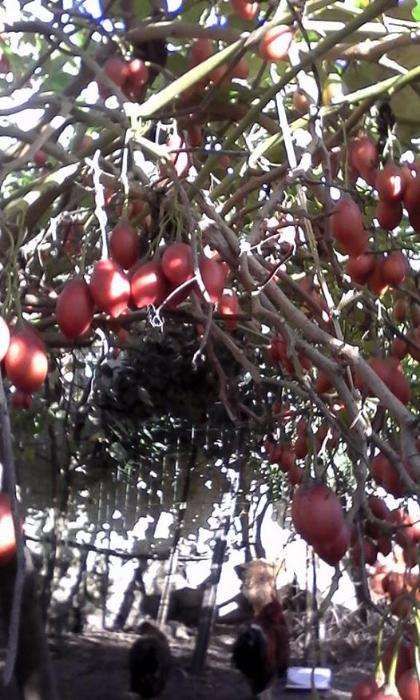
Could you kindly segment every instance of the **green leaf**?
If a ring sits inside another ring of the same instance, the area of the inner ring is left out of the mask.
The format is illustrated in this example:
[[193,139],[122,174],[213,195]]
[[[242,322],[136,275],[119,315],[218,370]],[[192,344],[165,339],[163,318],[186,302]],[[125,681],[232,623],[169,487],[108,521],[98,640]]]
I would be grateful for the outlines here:
[[134,8],[134,13],[137,19],[144,19],[151,15],[151,8],[150,3],[143,0],[134,0],[133,6]]
[[53,91],[60,92],[64,90],[70,82],[72,77],[68,74],[61,71],[58,71],[52,75],[43,83],[42,87],[44,91]]
[[62,91],[74,77],[68,70],[68,68],[73,67],[75,63],[74,59],[69,59],[69,57],[64,57],[60,56],[52,61],[46,67],[46,75],[48,76],[42,85],[42,90]]
[[72,35],[72,41],[75,45],[79,47],[83,47],[86,41],[87,35],[88,34],[87,30],[82,30]]
[[412,15],[415,21],[420,21],[420,1],[418,1],[415,8],[412,11]]

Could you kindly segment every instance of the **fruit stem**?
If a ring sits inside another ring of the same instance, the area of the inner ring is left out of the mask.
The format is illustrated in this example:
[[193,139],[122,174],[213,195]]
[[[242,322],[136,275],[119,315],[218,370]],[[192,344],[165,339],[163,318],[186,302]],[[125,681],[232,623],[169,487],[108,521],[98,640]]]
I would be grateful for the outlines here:
[[129,165],[129,152],[130,130],[127,128],[125,136],[123,149],[122,153],[121,174],[121,181],[123,185],[124,195],[124,201],[123,205],[122,218],[128,220],[129,196],[128,163]]
[[395,646],[391,662],[388,673],[386,688],[386,693],[389,694],[398,696],[398,691],[396,687],[395,681],[396,671],[399,654],[400,642],[400,638],[398,642]]
[[109,257],[108,252],[107,227],[107,216],[105,206],[104,187],[100,180],[101,172],[99,161],[101,154],[98,148],[92,159],[88,160],[88,163],[92,169],[93,177],[95,205],[95,213],[100,227],[102,243],[102,251],[101,258],[106,259]]
[[415,666],[417,677],[420,678],[420,612],[417,610],[415,614],[415,624],[416,630],[417,644],[415,644],[414,654],[415,660]]
[[383,637],[383,632],[385,621],[383,618],[378,634],[376,650],[376,661],[374,675],[378,686],[380,687],[383,685],[385,677],[383,665],[382,660],[381,650]]

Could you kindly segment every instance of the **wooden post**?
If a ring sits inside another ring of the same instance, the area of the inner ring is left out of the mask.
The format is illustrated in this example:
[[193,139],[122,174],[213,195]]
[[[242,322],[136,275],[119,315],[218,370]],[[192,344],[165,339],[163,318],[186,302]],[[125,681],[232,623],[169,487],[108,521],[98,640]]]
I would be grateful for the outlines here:
[[[29,550],[25,547],[25,576],[22,594],[21,610],[17,654],[14,675],[22,700],[58,700],[56,692],[51,663],[39,602],[34,568]],[[2,574],[0,578],[0,602],[3,620],[9,625],[11,608],[16,572],[16,563],[14,562],[2,568]]]
[[195,431],[192,427],[191,436],[191,453],[184,482],[181,501],[178,511],[178,515],[169,560],[169,566],[167,574],[165,578],[165,582],[160,601],[157,620],[160,629],[165,625],[169,610],[170,600],[170,596],[173,584],[173,579],[177,569],[179,553],[178,546],[182,531],[188,501],[191,478],[191,474],[196,462],[197,454],[197,445],[195,437]]
[[[239,464],[239,472],[234,473],[230,468],[230,488],[227,496],[226,510],[227,514],[220,522],[212,557],[211,572],[205,587],[204,592],[199,626],[197,636],[191,667],[192,672],[195,676],[200,674],[204,666],[216,613],[216,602],[217,592],[227,545],[227,538],[231,523],[234,517],[239,486],[239,475],[242,464]],[[237,434],[237,451],[239,456],[240,446],[240,430]]]
[[0,486],[10,497],[17,544],[17,554],[14,561],[3,567],[0,579],[0,603],[3,617],[8,630],[4,678],[6,686],[10,686],[14,676],[21,692],[22,700],[56,700],[57,696],[55,690],[47,642],[39,605],[33,564],[29,551],[25,546],[21,528],[19,506],[16,496],[16,478],[9,413],[0,369]]

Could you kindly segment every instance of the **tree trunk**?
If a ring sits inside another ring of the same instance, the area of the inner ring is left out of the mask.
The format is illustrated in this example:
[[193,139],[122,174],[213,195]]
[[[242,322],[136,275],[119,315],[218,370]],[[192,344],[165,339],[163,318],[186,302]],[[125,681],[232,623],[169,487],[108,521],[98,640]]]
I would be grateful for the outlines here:
[[[38,601],[38,594],[34,567],[29,550],[25,547],[25,576],[22,599],[17,656],[15,668],[15,678],[19,693],[20,700],[57,700],[57,696],[44,626]],[[3,621],[8,629],[10,613],[12,606],[13,590],[16,572],[16,564],[12,563],[6,566],[2,567],[0,579],[0,599]]]
[[213,553],[210,579],[206,583],[203,599],[199,625],[194,653],[192,663],[192,671],[194,675],[199,675],[204,665],[215,617],[216,609],[216,597],[222,569],[223,562],[227,544],[226,538],[230,523],[229,520],[216,540]]
[[225,500],[225,515],[220,522],[213,552],[210,576],[205,586],[202,604],[200,620],[192,662],[192,673],[199,676],[204,666],[216,614],[216,604],[217,592],[222,570],[227,544],[229,530],[236,511],[236,505],[239,487],[239,474],[244,462],[244,456],[240,454],[240,441],[241,431],[237,432],[237,450],[239,462],[239,473],[230,473],[230,488]]
[[157,619],[159,627],[163,628],[166,622],[170,606],[170,599],[172,591],[174,577],[177,570],[179,554],[178,546],[182,533],[185,515],[187,507],[191,482],[191,475],[196,463],[198,449],[196,444],[194,431],[193,429],[191,437],[192,447],[184,482],[182,493],[181,503],[178,509],[178,515],[170,554],[168,571],[165,578],[165,582],[160,601]]

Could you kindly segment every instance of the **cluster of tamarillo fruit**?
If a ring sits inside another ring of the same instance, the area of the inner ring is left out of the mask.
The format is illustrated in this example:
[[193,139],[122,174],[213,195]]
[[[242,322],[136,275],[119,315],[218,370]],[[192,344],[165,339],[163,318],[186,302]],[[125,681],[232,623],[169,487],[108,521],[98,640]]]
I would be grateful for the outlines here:
[[[268,435],[264,443],[264,449],[270,464],[278,464],[280,468],[287,476],[293,486],[301,482],[303,470],[296,465],[296,461],[304,460],[310,451],[318,455],[323,449],[334,450],[338,445],[340,435],[337,427],[322,423],[315,431],[304,416],[298,417],[294,408],[287,402],[275,401],[272,406],[272,420],[283,425],[293,425],[293,434],[288,435],[288,440],[279,442],[273,435]],[[410,479],[415,482],[415,475],[410,461],[401,457],[399,461],[399,469],[384,453],[380,452],[371,461],[369,467],[370,475],[375,482],[396,498],[400,498],[410,493]],[[410,397],[410,387],[400,366],[393,362],[394,358],[389,358],[391,364],[387,365],[387,359],[373,358],[368,362],[378,375],[401,401],[407,403]],[[320,395],[333,391],[330,378],[320,370],[314,383],[314,390]],[[272,358],[274,352],[281,355],[282,361],[290,364],[289,371],[293,369],[291,361],[287,356],[287,348],[277,336],[269,349]],[[332,395],[324,400],[331,399],[330,404],[331,411],[346,423],[347,417],[344,405]],[[309,371],[312,365],[306,357],[298,356],[304,371]],[[355,383],[364,393],[368,393],[365,386],[357,376]],[[383,366],[395,370],[392,375],[384,375]],[[420,449],[420,439],[416,439],[417,448]]]
[[[384,527],[390,526],[396,542],[402,547],[403,557],[407,568],[413,568],[416,564],[416,548],[420,540],[420,523],[413,522],[408,513],[402,509],[389,510],[385,502],[379,496],[370,496],[367,501],[368,507],[376,520],[365,519],[360,534],[357,528],[351,529],[345,521],[345,514],[339,498],[328,486],[317,481],[310,480],[302,483],[295,489],[292,502],[292,520],[296,530],[324,561],[332,566],[336,566],[350,548],[353,563],[358,566],[362,563],[373,566],[380,551],[385,557],[392,552],[392,537]],[[395,603],[393,612],[401,616],[408,614],[412,602],[404,594]]]
[[[368,583],[373,599],[377,604],[383,599],[390,603],[392,613],[399,618],[398,627],[384,645],[379,645],[376,663],[375,674],[360,681],[352,690],[352,700],[384,700],[389,697],[404,700],[420,700],[420,682],[418,662],[416,658],[420,642],[418,620],[414,625],[409,614],[419,602],[419,574],[405,569],[399,555],[394,553],[392,561],[387,560],[381,564],[377,563],[368,573]],[[406,523],[396,532],[396,540],[402,547],[406,539],[419,540],[420,523],[407,524],[408,516],[401,510],[396,510],[389,514],[399,524]],[[386,505],[382,503],[381,510],[386,509]],[[375,523],[370,523],[370,528],[375,528]],[[384,685],[385,677],[389,683]],[[369,503],[373,513],[374,507]]]
[[[269,436],[264,442],[264,450],[271,465],[277,465],[293,487],[303,482],[304,468],[297,463],[304,459],[312,448],[319,453],[324,445],[328,450],[337,447],[339,439],[339,434],[337,430],[331,429],[325,422],[311,435],[308,421],[303,417],[296,421],[296,439],[283,442],[276,441],[273,436]],[[295,412],[290,410],[290,406],[286,403],[282,406],[279,402],[272,407],[276,417],[283,422],[295,416]]]
[[[400,165],[390,161],[379,169],[379,156],[376,143],[367,135],[361,135],[349,143],[348,160],[351,171],[356,179],[360,176],[377,191],[378,199],[375,215],[381,228],[387,231],[392,231],[400,224],[405,207],[411,225],[416,233],[420,233],[420,162]],[[407,259],[401,250],[392,250],[386,255],[369,250],[369,234],[366,229],[360,208],[351,196],[345,194],[336,204],[331,217],[331,233],[339,248],[349,256],[346,266],[346,271],[354,283],[368,286],[374,295],[381,296],[389,287],[396,288],[404,281],[410,270]]]
[[[157,308],[164,305],[173,310],[192,293],[200,297],[203,292],[206,301],[214,306],[230,330],[235,330],[240,309],[236,292],[225,288],[230,270],[226,263],[203,254],[198,257],[195,271],[192,247],[183,241],[176,241],[166,246],[154,260],[139,259],[140,245],[140,235],[127,220],[122,220],[114,228],[109,238],[110,257],[99,260],[94,264],[89,283],[81,276],[68,279],[57,298],[56,313],[57,323],[65,338],[74,341],[88,333],[91,328],[95,312],[103,312],[113,319],[121,318],[131,310],[144,309],[150,306]],[[31,395],[42,386],[48,371],[48,360],[44,342],[33,327],[26,323],[17,324],[10,333],[7,323],[0,317],[0,361],[4,359],[4,368],[9,379],[16,389],[11,401],[15,407],[25,408],[31,404]],[[197,284],[200,277],[201,287]]]
[[[355,543],[353,549],[353,561],[358,566],[362,560],[368,565],[375,566],[379,553],[386,557],[392,552],[393,542],[401,547],[402,558],[407,568],[411,569],[417,565],[418,547],[420,539],[420,523],[414,521],[403,508],[397,508],[391,511],[381,497],[372,495],[367,498],[368,508],[376,520],[374,521],[367,519],[363,522],[363,536],[356,541],[354,533],[352,538]],[[398,600],[402,612],[407,601]]]
[[393,614],[401,618],[405,618],[409,610],[409,606],[414,595],[418,601],[420,596],[419,585],[419,575],[411,571],[405,570],[398,570],[386,562],[382,564],[376,563],[374,570],[368,576],[369,589],[377,600],[389,600]]
[[[367,677],[356,684],[352,690],[351,700],[419,700],[420,694],[420,684],[419,673],[416,663],[416,648],[418,644],[418,632],[413,624],[406,622],[386,643],[380,653],[377,662],[375,675]],[[386,677],[388,682],[383,682]]]
[[[149,69],[143,60],[139,58],[126,59],[121,56],[111,56],[104,63],[103,69],[108,78],[114,82],[129,100],[136,101],[140,99],[143,95],[145,87],[149,80]],[[112,93],[108,86],[98,81],[98,91],[102,99],[107,99]]]
[[[390,355],[385,357],[372,357],[367,360],[374,372],[385,384],[390,391],[404,404],[408,404],[411,399],[411,387],[400,362],[409,353],[417,362],[420,358],[420,327],[416,327],[411,334],[407,336],[407,340],[396,338],[390,346]],[[279,365],[286,374],[295,375],[295,366],[292,359],[288,341],[282,333],[277,333],[272,339],[268,349],[268,356],[274,365]],[[332,378],[323,370],[318,370],[314,384],[315,391],[320,395],[334,394],[334,386]],[[353,375],[354,384],[364,397],[375,396],[374,389],[356,371]],[[299,351],[296,358],[302,372],[307,374],[312,368],[312,364],[309,358]]]
[[[262,443],[267,460],[281,471],[295,489],[292,505],[292,516],[296,531],[310,544],[324,561],[332,566],[336,566],[350,548],[353,562],[357,565],[363,564],[374,565],[380,552],[385,557],[391,553],[393,540],[402,548],[402,555],[407,567],[412,568],[417,564],[417,552],[420,539],[420,523],[415,523],[404,509],[398,508],[391,512],[382,497],[371,494],[367,499],[368,516],[362,520],[362,530],[350,529],[344,520],[344,513],[339,499],[333,491],[324,484],[305,479],[305,467],[299,465],[311,450],[317,456],[325,448],[330,450],[337,447],[339,440],[338,429],[331,428],[324,422],[314,431],[310,430],[308,421],[303,417],[295,421],[296,414],[286,403],[283,407],[279,402],[273,407],[274,413],[282,423],[295,423],[295,439],[277,441],[272,434]],[[409,483],[402,476],[403,472],[415,482],[415,477],[410,462],[402,460],[397,465],[380,451],[369,463],[369,473],[373,480],[396,498],[400,498],[412,494]]]

